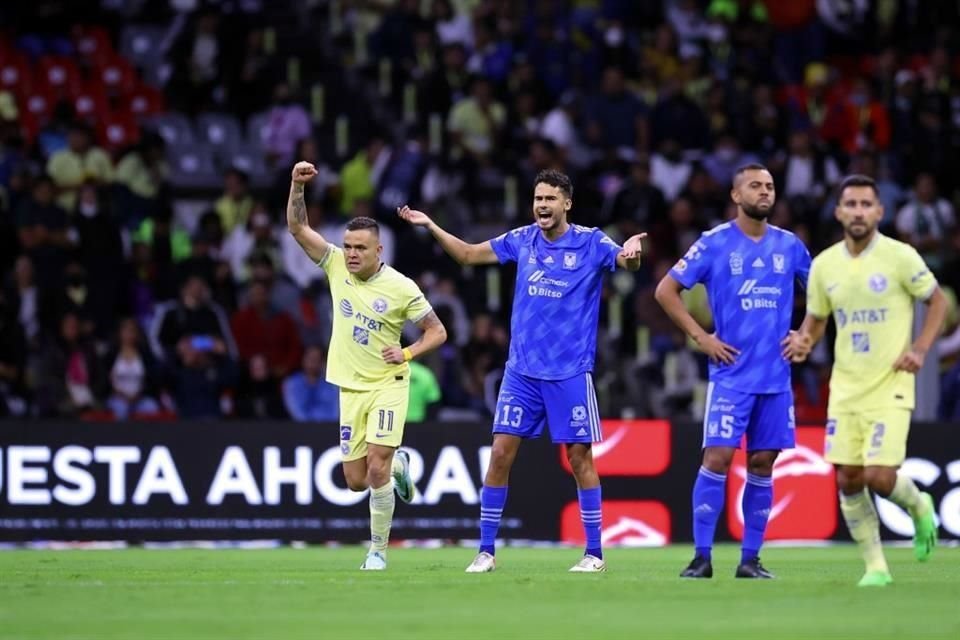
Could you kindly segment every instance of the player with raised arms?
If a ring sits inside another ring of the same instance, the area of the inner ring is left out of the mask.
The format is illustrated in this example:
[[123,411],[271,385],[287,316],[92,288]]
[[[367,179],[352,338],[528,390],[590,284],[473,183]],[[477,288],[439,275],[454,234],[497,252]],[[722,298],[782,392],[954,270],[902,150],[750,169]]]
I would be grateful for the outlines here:
[[518,266],[512,312],[509,354],[494,416],[492,453],[481,492],[479,553],[465,570],[471,574],[495,570],[495,542],[507,496],[509,474],[523,439],[537,438],[548,425],[553,442],[563,443],[577,483],[580,510],[586,538],[585,554],[571,572],[598,572],[606,570],[601,544],[601,485],[593,461],[591,444],[602,440],[599,414],[592,377],[594,363],[603,272],[619,268],[639,269],[642,233],[629,238],[622,248],[599,230],[569,223],[567,217],[573,205],[573,188],[569,177],[557,170],[544,170],[535,177],[532,210],[534,222],[478,244],[468,243],[442,229],[424,213],[405,206],[397,211],[406,222],[427,228],[444,250],[463,266],[515,262]]

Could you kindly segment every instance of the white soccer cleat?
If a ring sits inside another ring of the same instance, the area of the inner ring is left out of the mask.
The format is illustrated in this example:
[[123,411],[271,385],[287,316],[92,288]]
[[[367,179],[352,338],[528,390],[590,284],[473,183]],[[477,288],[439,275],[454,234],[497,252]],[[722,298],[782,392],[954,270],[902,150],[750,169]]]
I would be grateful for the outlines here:
[[387,564],[384,555],[376,551],[369,551],[365,560],[359,569],[366,571],[381,571],[386,570]]
[[393,459],[391,472],[394,482],[394,486],[397,496],[405,503],[409,503],[416,497],[416,487],[410,475],[410,458],[408,453],[402,449],[398,449],[395,454]]
[[584,557],[568,571],[573,572],[606,572],[606,564],[603,560],[592,555],[584,555]]
[[480,552],[466,569],[465,572],[470,573],[482,573],[495,571],[496,566],[495,557],[491,554],[487,552]]

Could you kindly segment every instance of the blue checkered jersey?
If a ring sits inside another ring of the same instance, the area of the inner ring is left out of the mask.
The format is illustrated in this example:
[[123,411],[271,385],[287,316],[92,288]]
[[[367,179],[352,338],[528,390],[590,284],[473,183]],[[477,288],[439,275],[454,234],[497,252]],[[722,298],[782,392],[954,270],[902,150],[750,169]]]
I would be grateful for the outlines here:
[[671,269],[670,275],[686,288],[702,282],[707,290],[717,338],[741,351],[733,365],[710,364],[709,379],[718,385],[751,393],[777,393],[790,389],[790,364],[783,359],[781,341],[788,335],[793,309],[795,281],[806,288],[811,262],[810,254],[801,241],[791,232],[769,225],[763,238],[757,241],[746,236],[734,222],[726,222],[703,234]]
[[526,376],[546,380],[562,380],[592,370],[594,365],[599,311],[603,272],[616,270],[616,256],[623,249],[600,230],[573,224],[557,241],[549,242],[536,225],[532,224],[508,232],[490,241],[500,263],[516,262],[518,266],[511,320],[511,338],[507,368]]

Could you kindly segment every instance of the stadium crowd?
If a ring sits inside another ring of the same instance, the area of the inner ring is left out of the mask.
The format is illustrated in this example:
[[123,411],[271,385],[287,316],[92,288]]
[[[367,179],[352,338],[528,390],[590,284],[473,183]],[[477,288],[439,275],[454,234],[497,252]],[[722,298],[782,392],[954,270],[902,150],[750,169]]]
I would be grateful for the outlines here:
[[[609,415],[694,415],[702,399],[706,365],[653,300],[655,284],[701,232],[732,215],[728,189],[736,167],[757,160],[772,169],[779,194],[771,223],[794,231],[814,254],[839,238],[831,191],[845,172],[875,177],[885,209],[882,231],[915,245],[948,291],[960,289],[960,229],[955,214],[960,137],[960,6],[957,2],[762,0],[377,0],[294,2],[170,0],[75,2],[45,0],[0,10],[0,415],[110,419],[134,417],[337,419],[336,392],[323,378],[332,307],[324,276],[286,232],[284,210],[291,163],[311,160],[322,172],[308,193],[309,221],[334,243],[351,217],[371,214],[382,223],[383,259],[418,281],[451,335],[442,350],[414,366],[410,420],[488,416],[506,354],[512,270],[459,268],[426,236],[395,218],[397,205],[412,203],[474,242],[527,222],[532,176],[551,166],[569,173],[575,184],[573,222],[602,228],[619,241],[641,230],[650,234],[641,271],[611,279],[604,300],[597,373],[602,413]],[[960,331],[954,314],[938,347],[942,419],[960,420]],[[795,373],[799,404],[813,417],[825,404],[828,346]],[[701,322],[711,322],[704,293],[687,292]]]

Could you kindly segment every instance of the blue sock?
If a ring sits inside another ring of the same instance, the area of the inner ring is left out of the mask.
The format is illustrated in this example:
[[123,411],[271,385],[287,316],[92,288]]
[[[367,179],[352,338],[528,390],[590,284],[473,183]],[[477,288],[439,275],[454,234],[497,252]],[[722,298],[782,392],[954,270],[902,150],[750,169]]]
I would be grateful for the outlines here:
[[479,551],[495,555],[495,543],[507,495],[508,487],[492,487],[484,485],[481,490],[480,528],[481,540]]
[[726,479],[725,475],[711,471],[701,466],[694,485],[693,497],[694,540],[696,554],[710,560],[716,527],[724,502],[724,495]]
[[586,539],[585,555],[592,555],[602,560],[601,535],[601,522],[602,518],[601,509],[601,486],[589,489],[578,489],[579,506]]
[[741,564],[758,557],[761,548],[773,498],[773,478],[768,476],[759,476],[748,472],[742,500],[742,507],[744,522],[744,532],[742,546]]

